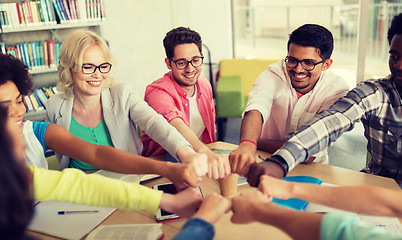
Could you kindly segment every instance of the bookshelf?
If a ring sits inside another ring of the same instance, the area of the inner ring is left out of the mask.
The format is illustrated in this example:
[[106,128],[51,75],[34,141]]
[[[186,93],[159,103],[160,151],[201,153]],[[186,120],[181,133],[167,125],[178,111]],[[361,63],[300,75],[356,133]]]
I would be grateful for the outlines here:
[[[45,110],[47,98],[50,94],[43,89],[56,85],[58,79],[57,68],[57,61],[61,43],[71,31],[81,28],[90,30],[96,32],[101,35],[100,27],[106,19],[104,5],[104,0],[3,0],[0,4],[0,52],[13,55],[25,63],[28,67],[33,80],[33,88],[37,89],[34,96],[28,97],[25,101],[31,100],[31,104],[26,103],[27,113],[23,120],[28,120],[43,121],[46,116]],[[45,94],[45,98],[38,96],[38,90],[42,90]],[[32,101],[32,97],[37,98]],[[34,104],[36,100],[39,104]]]

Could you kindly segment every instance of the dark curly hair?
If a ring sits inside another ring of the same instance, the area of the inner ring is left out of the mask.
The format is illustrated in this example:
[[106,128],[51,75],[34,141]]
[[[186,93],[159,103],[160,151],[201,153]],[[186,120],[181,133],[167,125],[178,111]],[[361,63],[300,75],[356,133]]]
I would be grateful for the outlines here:
[[330,59],[333,51],[334,45],[333,35],[329,30],[322,26],[315,24],[306,24],[293,31],[290,35],[287,47],[288,52],[291,43],[303,46],[310,47],[314,47],[319,50],[318,54],[323,60]]
[[391,25],[388,31],[387,37],[389,45],[390,45],[392,40],[395,35],[401,35],[402,33],[402,13],[397,14],[399,15],[394,16],[394,17],[392,20]]
[[2,54],[0,52],[0,86],[11,80],[17,87],[19,91],[22,95],[28,95],[32,90],[32,81],[26,65],[18,59],[10,55]]
[[[30,187],[28,172],[26,167],[17,162],[14,156],[12,141],[10,141],[9,131],[6,129],[7,115],[7,110],[4,106],[0,105],[0,188],[0,229],[1,239],[32,239],[25,235],[25,231],[33,215],[33,202]],[[3,59],[4,55],[0,57]]]
[[174,29],[173,29],[168,32],[163,40],[163,44],[165,49],[166,56],[170,59],[174,57],[174,51],[176,46],[182,44],[188,44],[195,43],[201,53],[202,51],[202,43],[201,36],[195,31],[185,27],[178,27]]

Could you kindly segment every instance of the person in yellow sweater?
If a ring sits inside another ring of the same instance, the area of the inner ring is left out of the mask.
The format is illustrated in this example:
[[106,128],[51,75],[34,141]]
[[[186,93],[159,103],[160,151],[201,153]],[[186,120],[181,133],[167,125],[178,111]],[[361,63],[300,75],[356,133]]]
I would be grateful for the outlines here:
[[82,204],[133,210],[145,210],[154,214],[160,208],[184,217],[191,217],[202,202],[202,198],[194,188],[188,188],[175,195],[168,194],[136,184],[124,182],[94,174],[88,174],[76,169],[66,169],[62,171],[56,171],[48,170],[31,165],[27,166],[25,162],[25,151],[22,138],[15,122],[8,115],[4,102],[0,102],[0,223],[0,233],[7,239],[26,239],[24,231],[28,225],[33,215],[33,200],[42,201],[48,200],[70,202]]

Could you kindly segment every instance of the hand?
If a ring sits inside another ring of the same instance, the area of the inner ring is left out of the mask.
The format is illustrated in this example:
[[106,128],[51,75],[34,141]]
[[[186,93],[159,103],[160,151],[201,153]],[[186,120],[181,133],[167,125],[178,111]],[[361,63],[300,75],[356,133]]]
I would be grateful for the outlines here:
[[169,163],[168,168],[169,168],[168,172],[169,173],[165,176],[170,179],[178,189],[184,189],[188,187],[198,187],[200,183],[200,181],[197,176],[194,165],[187,163],[180,163],[182,164],[174,163]]
[[231,201],[227,199],[216,193],[212,193],[208,195],[207,195],[200,207],[199,209],[193,217],[196,217],[204,219],[204,220],[213,224],[217,222],[221,217],[222,216],[230,210],[231,205]]
[[181,148],[177,151],[177,155],[182,163],[188,163],[193,165],[196,173],[198,177],[201,177],[205,175],[208,171],[208,162],[207,155],[203,153],[198,153],[196,152],[191,148],[187,146]]
[[161,201],[159,207],[164,210],[169,212],[174,213],[182,217],[186,217],[187,218],[192,216],[196,211],[202,202],[202,197],[199,192],[196,188],[188,188],[178,193],[173,195],[171,194],[163,193]]
[[250,167],[250,170],[247,177],[247,180],[250,185],[254,187],[258,187],[261,174],[262,175],[267,175],[278,178],[282,178],[285,174],[282,168],[279,164],[273,162],[267,161],[263,161],[265,162],[255,163]]
[[234,150],[229,156],[229,160],[231,167],[231,171],[232,173],[236,173],[242,176],[247,176],[248,173],[251,165],[252,164],[256,162],[256,148],[254,144],[247,142],[242,142],[237,149]]
[[223,178],[230,174],[231,172],[230,164],[229,163],[228,156],[226,155],[217,154],[208,149],[207,158],[208,156],[208,169],[207,176],[214,179],[218,179]]
[[248,223],[256,221],[256,217],[258,210],[254,208],[270,202],[270,200],[259,191],[255,190],[250,191],[241,193],[233,198],[232,199],[232,208],[233,214],[231,218],[231,222],[239,224],[240,223]]
[[262,193],[268,197],[273,197],[283,199],[287,199],[292,197],[293,183],[285,181],[280,179],[265,175],[260,176],[260,182],[258,186],[258,188]]

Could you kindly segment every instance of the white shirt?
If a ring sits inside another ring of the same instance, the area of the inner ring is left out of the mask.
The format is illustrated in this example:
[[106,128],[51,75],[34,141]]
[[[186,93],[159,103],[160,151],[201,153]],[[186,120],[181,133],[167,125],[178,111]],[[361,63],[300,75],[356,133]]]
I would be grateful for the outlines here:
[[195,91],[192,97],[187,97],[189,101],[190,117],[190,127],[198,138],[200,139],[203,132],[205,128],[205,124],[198,109],[197,100],[197,89],[195,86]]
[[22,130],[23,139],[25,147],[26,161],[27,165],[35,165],[36,167],[48,169],[48,163],[45,157],[43,148],[39,141],[36,137],[33,131],[33,123],[30,121],[25,121],[23,124],[23,132]]
[[[258,110],[261,114],[263,118],[263,127],[261,135],[261,139],[281,140],[287,140],[290,133],[294,132],[297,128],[310,119],[317,113],[328,108],[336,101],[347,93],[349,89],[347,83],[339,76],[329,70],[323,71],[314,88],[308,93],[297,99],[296,90],[292,87],[290,78],[286,70],[284,59],[267,67],[258,77],[253,85],[253,87],[248,96],[248,101],[244,113],[251,110]],[[328,163],[328,157],[325,151],[316,155],[316,162]]]

